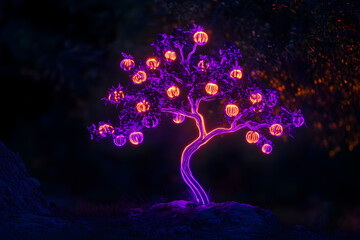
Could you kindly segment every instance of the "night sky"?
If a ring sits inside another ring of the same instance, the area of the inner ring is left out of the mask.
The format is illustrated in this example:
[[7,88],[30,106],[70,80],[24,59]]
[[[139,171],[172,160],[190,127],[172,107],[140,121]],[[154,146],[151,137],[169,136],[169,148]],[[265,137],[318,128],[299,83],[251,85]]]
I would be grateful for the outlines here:
[[[117,148],[110,139],[99,142],[91,141],[87,127],[116,113],[116,108],[105,108],[102,99],[110,87],[129,80],[127,75],[119,67],[123,52],[130,53],[138,58],[144,58],[153,52],[151,44],[159,33],[168,33],[177,27],[195,23],[209,30],[210,41],[206,49],[211,53],[222,46],[223,42],[232,41],[241,49],[245,64],[250,72],[262,76],[265,86],[277,88],[284,97],[279,100],[293,110],[302,109],[307,125],[296,130],[295,139],[283,137],[273,141],[275,145],[270,155],[263,155],[257,147],[247,144],[244,138],[246,131],[216,137],[193,156],[192,171],[214,202],[234,201],[256,205],[274,211],[285,223],[306,225],[311,228],[337,229],[360,232],[360,149],[358,145],[360,137],[359,34],[357,30],[360,22],[359,8],[356,2],[336,1],[237,1],[185,1],[181,3],[166,0],[146,1],[76,1],[0,0],[0,65],[2,128],[0,138],[9,148],[20,155],[32,177],[40,181],[43,193],[57,204],[69,208],[75,208],[85,204],[122,204],[133,206],[191,198],[179,172],[181,153],[184,147],[198,136],[194,121],[188,119],[181,125],[174,125],[171,119],[166,119],[156,128],[146,131],[142,145]],[[210,128],[216,127],[209,106],[205,104],[200,107]]]

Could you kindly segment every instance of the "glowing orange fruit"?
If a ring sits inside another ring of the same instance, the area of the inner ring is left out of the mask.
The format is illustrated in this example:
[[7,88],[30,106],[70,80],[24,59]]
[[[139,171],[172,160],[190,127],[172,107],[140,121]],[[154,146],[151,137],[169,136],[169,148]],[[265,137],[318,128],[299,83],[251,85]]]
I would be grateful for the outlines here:
[[157,68],[158,68],[160,63],[158,59],[154,57],[147,59],[146,64],[149,68],[153,70]]
[[262,149],[261,147],[262,152],[266,154],[270,154],[272,150],[272,146],[268,144],[263,144]]
[[141,132],[132,132],[129,136],[129,140],[133,145],[137,145],[143,142],[143,133]]
[[242,71],[239,69],[234,69],[236,70],[232,70],[230,73],[230,77],[234,79],[241,79],[242,77]]
[[264,105],[261,105],[257,106],[253,106],[252,109],[253,111],[259,113],[263,112],[264,108]]
[[124,98],[124,92],[120,90],[119,91],[115,90],[114,92],[109,94],[108,99],[109,101],[118,102],[122,99]]
[[142,100],[144,101],[137,103],[136,108],[136,109],[139,113],[143,113],[149,110],[150,109],[150,105],[146,100]]
[[218,93],[219,88],[217,84],[213,83],[207,83],[205,87],[205,89],[206,93],[210,95],[214,95]]
[[173,117],[173,122],[178,124],[182,123],[185,119],[185,116],[181,114],[174,114]]
[[104,124],[100,126],[98,130],[99,134],[103,137],[106,137],[107,134],[113,134],[114,132],[114,127],[112,125],[108,124]]
[[167,96],[172,99],[173,98],[178,97],[180,94],[180,89],[176,86],[172,86],[168,88],[167,91]]
[[168,50],[168,51],[165,52],[164,56],[167,61],[175,61],[177,56],[176,57],[176,53],[173,51]]
[[130,59],[124,59],[120,62],[120,66],[124,71],[128,71],[135,67],[135,63],[134,60]]
[[252,103],[253,104],[254,104],[258,103],[262,101],[262,95],[259,93],[252,93],[249,98]]
[[275,136],[281,136],[283,132],[283,127],[279,124],[275,124],[271,125],[269,129],[270,133],[271,134]]
[[201,31],[199,31],[195,33],[193,37],[194,38],[194,42],[198,44],[199,45],[205,45],[208,41],[208,36],[205,32]]
[[256,143],[258,142],[259,138],[259,133],[255,131],[248,131],[246,135],[246,141],[251,144]]
[[230,117],[234,117],[238,115],[239,113],[239,109],[236,105],[232,104],[227,104],[225,108],[226,115]]
[[132,81],[136,84],[140,84],[146,81],[147,77],[146,73],[143,71],[142,70],[138,71],[132,78]]
[[202,61],[199,61],[198,65],[197,65],[199,70],[204,72],[208,68],[208,64],[204,62],[206,61],[204,60],[200,60]]

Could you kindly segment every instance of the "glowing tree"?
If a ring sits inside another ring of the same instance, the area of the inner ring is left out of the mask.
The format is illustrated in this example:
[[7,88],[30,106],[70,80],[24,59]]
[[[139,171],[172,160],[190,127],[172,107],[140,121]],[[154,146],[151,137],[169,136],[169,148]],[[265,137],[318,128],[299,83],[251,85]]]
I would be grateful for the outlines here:
[[[131,79],[126,86],[119,85],[110,89],[107,96],[103,99],[106,104],[114,104],[118,107],[119,123],[101,122],[89,127],[92,139],[98,140],[107,137],[112,137],[116,146],[124,146],[128,139],[131,144],[137,145],[143,142],[143,131],[148,128],[153,128],[158,125],[163,114],[171,117],[175,124],[181,124],[186,117],[194,120],[200,134],[195,140],[185,147],[181,157],[180,171],[183,179],[191,190],[194,200],[200,204],[210,204],[207,194],[192,174],[190,168],[190,160],[192,155],[202,146],[214,137],[221,134],[232,133],[244,128],[248,129],[245,138],[248,143],[257,145],[265,155],[272,151],[273,143],[267,138],[274,136],[278,137],[284,134],[291,135],[293,128],[303,125],[304,119],[300,111],[295,113],[278,105],[279,94],[277,90],[264,88],[262,84],[245,76],[246,71],[238,64],[241,57],[239,49],[235,45],[227,44],[224,49],[219,50],[219,56],[201,55],[196,52],[197,48],[207,44],[209,37],[202,27],[194,25],[185,29],[178,28],[170,35],[160,34],[154,43],[155,53],[147,58],[145,62],[136,63],[131,55],[124,54],[120,66],[124,71],[128,72]],[[226,127],[219,127],[210,131],[206,129],[204,118],[198,110],[202,101],[212,101],[219,100],[223,105],[223,116]]]

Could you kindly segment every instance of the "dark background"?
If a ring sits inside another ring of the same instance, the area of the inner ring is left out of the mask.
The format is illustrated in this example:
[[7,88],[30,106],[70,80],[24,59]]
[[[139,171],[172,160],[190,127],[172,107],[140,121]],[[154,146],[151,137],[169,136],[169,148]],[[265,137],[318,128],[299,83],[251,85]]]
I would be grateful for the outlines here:
[[[0,133],[0,140],[22,157],[31,175],[40,181],[45,195],[56,204],[70,208],[80,208],[85,205],[127,204],[131,206],[190,198],[179,172],[181,150],[196,137],[197,131],[192,120],[186,120],[180,127],[167,118],[156,128],[145,132],[143,145],[116,148],[110,140],[99,143],[91,141],[86,126],[103,119],[109,113],[100,100],[111,86],[125,80],[127,76],[119,69],[122,51],[143,59],[152,52],[151,43],[159,33],[171,32],[176,26],[197,23],[209,31],[209,52],[221,47],[224,41],[232,40],[241,48],[247,68],[263,73],[265,86],[280,88],[284,84],[285,104],[293,109],[302,109],[308,126],[297,129],[296,139],[284,138],[274,140],[275,146],[271,155],[265,156],[254,146],[248,145],[244,139],[245,131],[215,138],[194,155],[192,163],[193,173],[208,191],[213,202],[233,201],[243,202],[273,210],[284,223],[305,225],[311,228],[321,228],[360,232],[360,151],[355,140],[359,138],[359,88],[349,88],[344,95],[336,72],[332,72],[330,66],[341,67],[341,59],[349,62],[341,71],[341,79],[359,87],[358,73],[359,39],[358,32],[349,30],[359,23],[358,6],[353,2],[329,1],[188,1],[181,2],[167,1],[72,1],[68,0],[58,1],[2,0],[0,4],[0,54],[1,110],[2,127]],[[332,79],[326,89],[335,85],[335,92],[325,91],[314,83],[314,76]],[[353,55],[341,56],[343,46],[351,44]],[[333,122],[345,121],[344,128],[331,128]],[[317,48],[324,58],[313,64]],[[300,94],[298,89],[313,91],[310,95]],[[201,110],[205,115],[209,112],[204,105]],[[338,28],[339,20],[345,23]]]

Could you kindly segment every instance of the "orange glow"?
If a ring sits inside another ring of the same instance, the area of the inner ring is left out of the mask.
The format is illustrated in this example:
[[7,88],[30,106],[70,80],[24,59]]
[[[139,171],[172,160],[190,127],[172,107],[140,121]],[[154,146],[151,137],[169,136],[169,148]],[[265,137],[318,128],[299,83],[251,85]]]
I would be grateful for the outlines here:
[[176,57],[176,53],[173,51],[168,50],[168,51],[165,52],[164,56],[167,61],[175,61],[177,56]]
[[171,87],[167,89],[167,96],[172,99],[173,98],[178,97],[180,94],[180,89],[176,86],[171,86]]
[[257,106],[259,107],[254,107],[252,108],[254,112],[260,113],[263,112],[263,107],[261,106]]
[[199,45],[205,45],[208,41],[208,36],[205,32],[201,31],[199,31],[195,33],[193,39],[194,37],[194,42],[198,44]]
[[249,98],[252,103],[253,104],[254,104],[258,103],[262,101],[262,95],[259,93],[252,93]]
[[208,64],[204,62],[206,61],[204,60],[200,60],[202,61],[199,61],[198,65],[197,65],[201,72],[202,71],[206,71],[207,67],[208,69]]
[[258,142],[259,138],[259,133],[255,131],[248,131],[246,135],[246,141],[251,144],[256,143]]
[[269,129],[270,133],[271,134],[275,136],[281,136],[283,132],[283,127],[279,124],[275,124],[271,125]]
[[113,134],[114,132],[114,127],[112,125],[108,124],[104,124],[100,126],[98,130],[99,134],[103,137],[106,137],[106,134],[110,133]]
[[182,123],[185,119],[185,116],[181,114],[174,114],[173,117],[173,122],[178,124]]
[[262,149],[261,147],[262,152],[266,154],[270,154],[270,153],[272,150],[272,146],[268,144],[263,144]]
[[205,87],[205,89],[206,93],[210,95],[214,95],[218,93],[219,88],[217,84],[213,83],[207,83]]
[[236,70],[232,70],[230,74],[230,77],[234,79],[241,79],[242,77],[242,71],[239,69],[234,69]]
[[138,71],[132,78],[132,81],[136,84],[140,84],[146,81],[147,77],[146,73],[143,71],[142,70]]
[[109,94],[108,99],[108,100],[118,102],[122,99],[124,98],[124,92],[120,90],[119,91],[115,90],[114,92]]
[[226,105],[225,111],[227,116],[232,117],[234,117],[238,115],[239,113],[239,109],[236,105],[232,104],[227,104],[229,105]]
[[120,62],[120,66],[123,70],[128,71],[135,67],[135,63],[134,60],[130,59],[124,59]]
[[141,143],[142,143],[143,139],[143,133],[139,132],[132,132],[129,136],[129,140],[133,145],[137,145]]
[[152,58],[148,58],[146,62],[146,64],[149,68],[153,70],[157,68],[157,66],[158,68],[160,63],[159,60],[157,58],[153,57]]
[[150,109],[150,105],[146,100],[142,100],[144,101],[137,103],[136,108],[139,113],[143,113],[149,110]]

